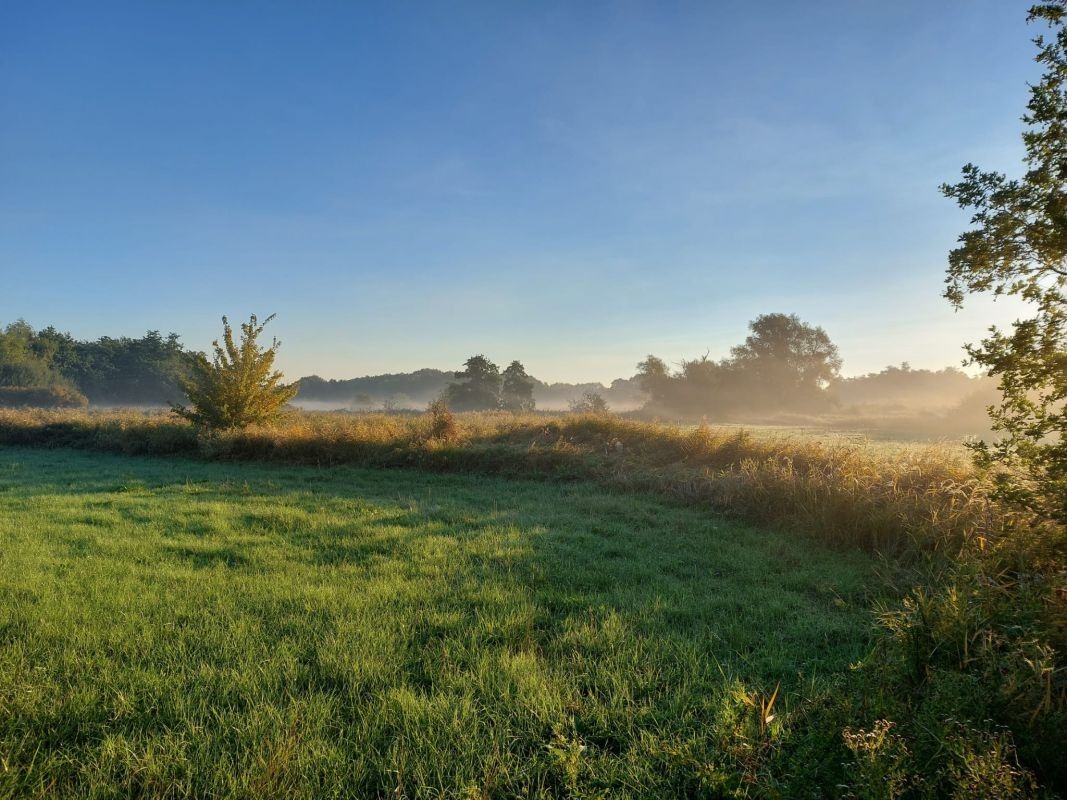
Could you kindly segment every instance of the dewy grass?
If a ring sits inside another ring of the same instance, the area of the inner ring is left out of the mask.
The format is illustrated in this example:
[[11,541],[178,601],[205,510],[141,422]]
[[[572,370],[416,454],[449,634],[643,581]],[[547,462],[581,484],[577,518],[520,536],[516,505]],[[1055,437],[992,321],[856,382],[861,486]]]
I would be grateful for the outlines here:
[[611,491],[585,482],[549,483],[400,471],[214,463],[8,447],[0,458],[0,797],[664,797],[832,791],[847,753],[837,727],[814,739],[805,730],[808,709],[828,695],[869,646],[868,591],[878,585],[869,556],[826,552],[802,538],[746,527],[656,498]]
[[805,532],[835,545],[856,546],[885,553],[956,552],[980,537],[992,541],[1004,522],[988,500],[989,482],[976,475],[963,449],[955,445],[901,445],[767,432],[756,435],[739,428],[684,427],[627,420],[601,415],[544,416],[497,413],[457,415],[448,438],[435,435],[432,415],[292,413],[275,425],[254,427],[199,441],[192,427],[167,415],[130,412],[0,412],[0,443],[74,447],[139,454],[196,454],[213,458],[246,459],[322,465],[387,466],[514,476],[593,479],[614,486],[658,492],[751,522]]

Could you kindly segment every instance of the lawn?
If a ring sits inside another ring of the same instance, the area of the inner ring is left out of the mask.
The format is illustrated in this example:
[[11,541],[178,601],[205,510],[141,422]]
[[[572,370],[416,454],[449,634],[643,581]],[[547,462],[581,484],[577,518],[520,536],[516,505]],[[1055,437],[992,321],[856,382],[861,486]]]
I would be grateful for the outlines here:
[[841,764],[819,763],[820,751],[773,765],[816,697],[826,693],[867,648],[875,561],[861,553],[830,552],[802,536],[748,528],[666,500],[582,482],[544,482],[406,471],[225,463],[0,447],[0,797],[712,797],[798,782],[830,789]]

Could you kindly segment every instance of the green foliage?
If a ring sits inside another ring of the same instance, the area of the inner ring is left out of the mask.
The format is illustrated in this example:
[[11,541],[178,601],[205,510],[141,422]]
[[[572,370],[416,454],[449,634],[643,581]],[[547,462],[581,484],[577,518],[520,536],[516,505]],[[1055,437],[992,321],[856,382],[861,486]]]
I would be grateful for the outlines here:
[[280,342],[274,338],[270,347],[262,348],[257,341],[264,328],[275,316],[270,316],[260,324],[253,314],[248,323],[242,323],[240,345],[236,343],[227,318],[223,317],[224,333],[222,345],[218,340],[213,342],[214,357],[210,362],[203,354],[195,354],[190,358],[189,375],[182,383],[193,408],[174,404],[173,412],[209,432],[241,428],[274,419],[286,403],[297,394],[297,384],[281,384],[283,375],[272,367]]
[[445,399],[451,407],[459,411],[472,411],[496,409],[501,406],[501,377],[499,367],[482,355],[475,355],[466,361],[464,370],[455,373],[455,377],[462,382],[449,384],[446,390]]
[[506,410],[517,412],[529,412],[534,410],[535,406],[533,395],[534,381],[526,372],[524,367],[519,361],[515,360],[504,370],[501,395],[501,406]]
[[56,385],[66,383],[49,359],[41,354],[36,347],[36,335],[32,327],[21,319],[7,325],[0,333],[0,387],[9,387],[43,389]]
[[94,341],[78,342],[49,328],[40,333],[41,338],[52,336],[51,345],[55,347],[54,362],[63,374],[70,378],[95,404],[160,405],[180,401],[183,396],[180,380],[187,356],[176,333],[171,333],[165,337],[158,331],[149,331],[141,338],[122,337],[118,338],[104,337]]
[[42,360],[33,357],[25,359],[11,360],[0,363],[0,386],[11,388],[46,388],[62,382],[62,378]]
[[78,341],[52,327],[38,331],[21,320],[0,331],[0,386],[28,388],[54,388],[57,395],[70,396],[85,395],[91,402],[136,405],[156,405],[181,399],[182,393],[177,381],[184,352],[176,333],[164,337],[157,331],[150,331],[140,339],[103,337],[95,341]]
[[942,186],[942,192],[972,212],[972,228],[959,236],[959,246],[950,253],[945,296],[958,308],[968,294],[984,292],[1021,298],[1032,310],[1032,317],[1015,322],[1010,333],[994,328],[980,344],[968,346],[969,357],[999,379],[1004,401],[990,410],[995,429],[1006,434],[998,443],[976,445],[976,455],[982,465],[1003,464],[1023,472],[1022,480],[1006,480],[1004,494],[1046,514],[1067,521],[1067,123],[1067,0],[1035,4],[1028,19],[1045,21],[1052,29],[1052,38],[1036,37],[1037,61],[1045,70],[1041,80],[1032,86],[1023,136],[1027,172],[1017,180],[967,164],[959,183]]
[[886,720],[878,720],[868,729],[846,727],[843,732],[845,744],[855,759],[850,763],[848,791],[845,796],[859,800],[895,800],[903,796],[910,782],[907,761],[909,755],[907,745],[903,738],[892,731],[893,723]]

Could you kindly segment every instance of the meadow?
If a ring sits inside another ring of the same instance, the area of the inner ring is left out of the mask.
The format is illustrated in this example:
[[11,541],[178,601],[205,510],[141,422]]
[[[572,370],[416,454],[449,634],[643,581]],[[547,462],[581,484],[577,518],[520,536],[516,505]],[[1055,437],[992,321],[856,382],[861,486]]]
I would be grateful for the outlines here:
[[609,416],[289,414],[281,422],[207,438],[163,413],[6,411],[0,422],[0,796],[87,797],[1052,797],[1067,784],[1060,754],[1067,739],[1067,689],[1063,665],[1063,529],[1043,525],[993,500],[993,476],[978,473],[956,444],[917,445],[783,431],[642,423]]
[[0,444],[76,448],[139,455],[181,455],[218,460],[247,460],[323,466],[398,467],[556,480],[588,479],[616,488],[657,493],[682,502],[720,510],[757,524],[771,524],[808,532],[827,543],[907,556],[929,549],[958,550],[979,535],[994,537],[996,508],[988,502],[989,483],[975,474],[965,450],[956,443],[911,444],[797,429],[671,424],[630,420],[611,415],[547,415],[498,412],[450,414],[440,419],[428,414],[290,412],[278,422],[200,437],[192,426],[164,412],[0,410]]
[[[317,797],[562,796],[665,797],[742,788],[768,766],[772,742],[788,732],[794,709],[822,691],[868,648],[867,596],[877,585],[872,558],[835,554],[785,535],[738,525],[654,498],[610,491],[585,483],[549,484],[401,471],[224,464],[9,448],[0,450],[0,536],[3,542],[0,587],[0,792],[13,797]],[[777,780],[809,779],[834,766],[808,763]]]

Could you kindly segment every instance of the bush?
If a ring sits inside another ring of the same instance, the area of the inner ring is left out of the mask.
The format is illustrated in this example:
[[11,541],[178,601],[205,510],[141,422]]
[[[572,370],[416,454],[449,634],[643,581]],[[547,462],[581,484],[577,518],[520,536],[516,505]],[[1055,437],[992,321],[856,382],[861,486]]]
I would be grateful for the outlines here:
[[594,391],[585,391],[580,399],[572,400],[569,404],[569,409],[572,413],[602,415],[610,413],[609,405],[600,394]]
[[428,413],[431,419],[431,424],[429,437],[434,440],[450,442],[456,439],[458,435],[458,426],[454,415],[443,397],[430,403],[428,407]]
[[69,386],[58,384],[47,387],[12,387],[4,386],[0,387],[0,408],[22,408],[27,407],[50,408],[87,408],[88,402],[84,395]]
[[223,317],[224,334],[222,346],[217,339],[213,344],[214,357],[210,362],[204,354],[196,354],[191,357],[188,377],[182,381],[182,386],[192,405],[192,409],[181,405],[172,406],[173,412],[209,433],[246,427],[251,424],[267,422],[277,417],[282,407],[295,396],[298,390],[297,384],[281,384],[282,372],[272,369],[280,342],[274,340],[269,348],[260,347],[256,341],[266,326],[273,318],[273,314],[260,324],[253,314],[248,323],[242,323],[240,345],[234,341],[233,332],[227,318]]

